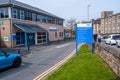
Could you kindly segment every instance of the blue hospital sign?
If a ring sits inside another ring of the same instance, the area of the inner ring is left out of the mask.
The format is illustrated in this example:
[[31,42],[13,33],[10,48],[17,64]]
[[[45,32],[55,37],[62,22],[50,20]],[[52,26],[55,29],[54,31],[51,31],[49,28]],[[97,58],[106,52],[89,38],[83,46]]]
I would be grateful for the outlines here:
[[76,54],[78,51],[78,44],[81,43],[85,43],[92,44],[93,42],[93,27],[92,23],[87,23],[81,24],[82,23],[76,25]]
[[76,41],[79,43],[92,43],[92,37],[93,31],[92,24],[91,23],[88,23],[84,24],[77,24],[76,31],[77,35],[76,36]]

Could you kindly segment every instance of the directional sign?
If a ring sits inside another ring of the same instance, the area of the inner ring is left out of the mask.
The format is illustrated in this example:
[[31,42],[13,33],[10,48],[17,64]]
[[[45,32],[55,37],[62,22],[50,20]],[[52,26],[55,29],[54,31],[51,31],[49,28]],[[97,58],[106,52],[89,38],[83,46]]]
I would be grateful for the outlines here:
[[76,29],[77,35],[77,42],[80,43],[92,43],[92,32],[93,34],[92,29],[92,24],[90,23],[86,23],[88,24],[77,24],[77,31]]
[[82,23],[78,24],[77,23],[76,30],[76,53],[78,53],[78,44],[81,43],[85,43],[92,44],[93,42],[93,27],[92,23],[87,23],[81,24]]

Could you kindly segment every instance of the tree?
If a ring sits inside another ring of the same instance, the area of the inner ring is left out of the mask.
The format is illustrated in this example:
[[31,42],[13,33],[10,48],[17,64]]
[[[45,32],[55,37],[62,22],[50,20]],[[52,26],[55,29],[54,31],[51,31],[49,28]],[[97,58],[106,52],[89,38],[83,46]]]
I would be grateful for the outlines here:
[[75,32],[76,20],[75,18],[71,18],[65,22],[65,24],[66,28],[70,30],[71,32],[71,38],[73,34],[74,36],[75,34]]

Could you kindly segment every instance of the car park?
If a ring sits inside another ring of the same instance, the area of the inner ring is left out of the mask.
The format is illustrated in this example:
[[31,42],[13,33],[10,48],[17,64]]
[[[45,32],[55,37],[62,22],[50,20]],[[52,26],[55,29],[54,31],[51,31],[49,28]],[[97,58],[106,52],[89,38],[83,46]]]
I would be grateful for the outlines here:
[[15,67],[13,68],[18,67],[20,66],[22,61],[21,56],[20,54],[14,53],[9,53],[5,52],[2,50],[0,50],[0,70],[10,67]]
[[106,44],[110,44],[111,45],[116,44],[116,38],[117,40],[120,36],[120,34],[112,34],[108,36],[108,37],[105,41]]
[[120,38],[116,39],[116,46],[119,47],[120,47]]

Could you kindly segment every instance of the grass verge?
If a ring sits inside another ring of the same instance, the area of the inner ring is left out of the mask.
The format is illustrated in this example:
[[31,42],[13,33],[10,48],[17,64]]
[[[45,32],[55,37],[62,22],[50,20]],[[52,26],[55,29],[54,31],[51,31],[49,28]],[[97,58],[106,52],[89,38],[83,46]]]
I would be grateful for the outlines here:
[[83,45],[79,51],[79,52],[78,56],[74,56],[73,58],[60,68],[47,78],[46,80],[116,80],[116,76],[117,77],[110,69],[102,59],[100,58],[95,54],[90,53],[89,49],[87,45]]

